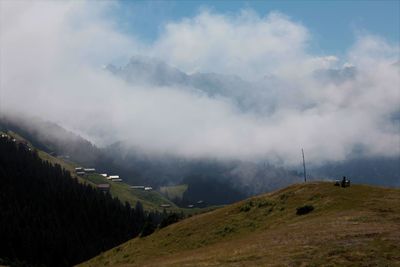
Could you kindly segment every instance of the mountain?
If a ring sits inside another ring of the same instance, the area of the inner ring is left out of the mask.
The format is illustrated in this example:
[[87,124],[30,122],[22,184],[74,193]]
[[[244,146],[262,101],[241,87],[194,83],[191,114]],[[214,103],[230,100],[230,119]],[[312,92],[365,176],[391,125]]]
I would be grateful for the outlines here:
[[350,65],[348,66],[344,66],[341,68],[336,68],[320,69],[314,72],[314,77],[318,80],[325,83],[333,83],[337,85],[355,79],[356,75],[357,75],[357,71],[356,67]]
[[145,238],[135,238],[80,265],[81,266],[258,266],[319,266],[327,264],[334,266],[398,266],[400,262],[399,250],[400,252],[400,190],[355,184],[345,188],[335,186],[331,183],[319,183],[296,184],[272,193],[254,197],[214,211],[189,218],[160,230]]
[[[81,137],[69,131],[54,123],[38,119],[13,116],[0,118],[0,127],[15,131],[28,139],[37,148],[60,158],[64,157],[78,165],[94,167],[101,173],[111,173],[120,175],[127,183],[132,185],[143,184],[151,186],[156,189],[165,186],[184,184],[188,185],[188,190],[178,204],[182,206],[187,206],[201,199],[211,205],[229,204],[253,195],[274,190],[302,180],[302,172],[273,165],[261,159],[257,161],[203,159],[189,159],[168,155],[159,155],[149,154],[129,145],[119,142],[100,148]],[[309,168],[309,180],[324,179],[332,180],[347,176],[355,182],[391,186],[400,186],[400,159],[396,157],[389,158],[383,157],[368,158],[361,155],[356,155],[342,162],[328,162],[320,166]],[[216,186],[219,190],[208,190],[209,188]],[[124,189],[119,193],[127,191]]]
[[[134,56],[125,66],[118,68],[114,66],[107,68],[115,75],[123,79],[132,85],[144,84],[162,86],[173,86],[181,90],[190,90],[216,98],[223,98],[230,102],[241,111],[268,115],[276,109],[277,102],[281,104],[285,101],[293,101],[288,104],[293,104],[297,102],[296,93],[292,85],[283,82],[277,77],[268,75],[261,81],[246,81],[235,75],[225,75],[214,73],[198,73],[188,74],[159,60],[146,57]],[[116,153],[112,151],[122,151],[117,146],[123,146],[126,152],[126,145],[120,143],[106,150],[109,155],[125,155],[117,162],[133,162],[149,180],[156,176],[168,183],[182,183],[184,179],[194,175],[200,175],[208,172],[208,168],[214,163],[214,177],[218,177],[218,181],[225,180],[233,181],[234,187],[248,196],[276,189],[299,180],[302,174],[296,170],[287,169],[269,164],[262,159],[254,162],[236,161],[224,161],[202,164],[209,159],[202,159],[195,162],[171,157],[167,158],[152,157],[146,170],[140,167],[147,165],[138,162],[143,162],[143,156],[136,152]],[[371,158],[360,153],[356,155],[349,155],[346,160],[339,162],[328,162],[320,166],[310,168],[311,178],[337,179],[343,176],[348,176],[358,182],[390,186],[400,186],[400,156],[390,157],[377,157]],[[337,85],[356,79],[359,70],[348,63],[339,68],[329,68],[319,69],[314,72],[314,78],[323,84],[328,83],[333,83]],[[392,114],[392,122],[398,124],[400,112]],[[192,172],[200,164],[208,166],[196,173]],[[288,99],[280,99],[284,94]],[[396,62],[396,66],[400,63]]]
[[[104,177],[97,173],[82,176],[76,175],[75,168],[82,166],[90,167],[97,166],[92,162],[88,165],[82,165],[83,162],[77,163],[74,154],[68,156],[63,149],[63,145],[59,147],[47,139],[43,140],[37,137],[34,131],[30,132],[25,131],[23,127],[18,127],[10,122],[6,123],[0,121],[0,129],[8,133],[6,134],[18,142],[27,145],[31,149],[36,151],[40,159],[48,162],[53,165],[59,165],[71,174],[72,177],[77,179],[80,183],[89,185],[95,187],[99,184],[110,184],[110,194],[123,202],[127,202],[134,207],[138,201],[142,204],[145,210],[164,210],[159,205],[166,204],[170,205],[169,210],[179,212],[183,211],[186,213],[200,212],[199,208],[188,211],[179,208],[160,193],[154,190],[150,191],[132,190],[129,184],[122,182],[113,182],[108,180]],[[71,143],[70,147],[77,145],[73,140],[78,137],[58,126],[38,120],[36,126],[46,130],[45,125],[50,125],[64,135],[65,133],[69,133],[74,139],[69,139]],[[78,144],[85,144],[89,143],[89,148],[95,148],[98,152],[101,160],[101,150],[99,150],[84,139],[79,139]],[[114,166],[104,160],[102,168],[103,171],[112,171],[106,166]],[[82,145],[80,148],[81,152],[80,156],[84,155],[88,153]],[[117,168],[117,172],[108,172],[108,174],[120,174]],[[48,151],[48,147],[54,147],[55,150]],[[28,140],[25,136],[32,138]],[[45,150],[37,149],[40,147]],[[68,139],[62,141],[65,143]]]
[[111,73],[132,85],[165,86],[173,87],[183,90],[189,90],[193,92],[206,95],[210,97],[222,97],[228,99],[241,109],[246,110],[255,110],[260,112],[268,108],[267,102],[272,104],[271,99],[273,95],[268,92],[274,92],[274,87],[277,82],[273,79],[268,79],[261,82],[252,82],[246,81],[235,75],[227,75],[212,73],[198,73],[188,74],[162,61],[152,58],[141,56],[133,56],[125,66],[121,67],[117,67],[111,64],[107,65],[105,69]]
[[4,115],[0,117],[0,130],[5,129],[13,131],[23,136],[27,139],[37,148],[55,156],[65,157],[70,158],[81,164],[90,165],[101,156],[101,152],[97,147],[87,140],[80,136],[72,132],[67,130],[59,125],[50,121],[46,121],[40,118],[20,115]]
[[[169,155],[149,155],[142,151],[128,146],[122,142],[118,142],[103,148],[99,148],[80,136],[54,123],[35,118],[27,118],[19,116],[1,117],[0,122],[0,128],[11,130],[23,136],[37,148],[43,151],[47,158],[52,155],[66,161],[75,163],[76,167],[80,165],[96,168],[101,173],[118,174],[127,183],[133,185],[147,185],[156,188],[168,185],[188,184],[188,189],[179,204],[185,206],[201,200],[210,205],[228,204],[255,194],[276,189],[299,180],[299,174],[268,164],[238,161],[229,161],[209,159],[187,159]],[[133,202],[130,194],[126,193],[126,188],[122,188],[117,194],[125,201]],[[142,197],[138,197],[148,207],[152,206]],[[218,185],[214,191],[210,191],[209,188]]]
[[152,58],[141,56],[135,56],[130,59],[127,65],[122,68],[119,68],[111,64],[107,65],[105,69],[109,71],[115,75],[120,77],[130,83],[139,84],[143,83],[161,86],[166,86],[180,84],[185,84],[187,81],[189,76],[177,69],[172,67],[161,61]]

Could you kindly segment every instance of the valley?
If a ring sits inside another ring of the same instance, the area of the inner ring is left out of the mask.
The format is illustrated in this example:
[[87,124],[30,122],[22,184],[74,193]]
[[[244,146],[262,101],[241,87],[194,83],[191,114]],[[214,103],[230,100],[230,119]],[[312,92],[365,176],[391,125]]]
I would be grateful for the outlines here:
[[183,0],[107,1],[81,0],[52,1],[46,0],[0,0],[0,267],[320,267],[400,267],[400,0],[314,1]]

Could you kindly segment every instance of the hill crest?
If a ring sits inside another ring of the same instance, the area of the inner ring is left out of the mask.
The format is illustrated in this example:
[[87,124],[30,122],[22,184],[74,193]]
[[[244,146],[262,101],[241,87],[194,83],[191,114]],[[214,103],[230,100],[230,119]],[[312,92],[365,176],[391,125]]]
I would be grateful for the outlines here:
[[[113,266],[187,266],[211,266],[300,265],[319,265],[329,263],[343,266],[358,264],[387,264],[400,263],[398,252],[400,248],[400,190],[364,185],[353,185],[348,188],[335,187],[332,183],[317,182],[304,184],[296,184],[274,192],[254,197],[211,212],[191,217],[161,230],[145,238],[136,238],[81,265],[88,266],[108,265]],[[296,215],[296,208],[311,204],[315,209],[307,215]]]

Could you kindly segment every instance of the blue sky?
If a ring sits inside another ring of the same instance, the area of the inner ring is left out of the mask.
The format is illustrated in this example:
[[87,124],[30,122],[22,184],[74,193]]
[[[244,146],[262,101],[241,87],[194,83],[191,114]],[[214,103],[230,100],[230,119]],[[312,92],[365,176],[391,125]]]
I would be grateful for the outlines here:
[[318,53],[327,53],[342,54],[353,43],[357,34],[366,32],[383,37],[391,43],[399,44],[400,26],[400,1],[120,1],[120,5],[113,11],[117,22],[123,31],[134,34],[143,40],[150,43],[157,37],[165,23],[171,21],[178,21],[186,17],[193,17],[201,10],[205,8],[217,13],[228,14],[236,14],[243,9],[254,9],[261,17],[272,11],[279,11],[289,16],[293,21],[302,23],[309,29],[313,37],[311,49]]

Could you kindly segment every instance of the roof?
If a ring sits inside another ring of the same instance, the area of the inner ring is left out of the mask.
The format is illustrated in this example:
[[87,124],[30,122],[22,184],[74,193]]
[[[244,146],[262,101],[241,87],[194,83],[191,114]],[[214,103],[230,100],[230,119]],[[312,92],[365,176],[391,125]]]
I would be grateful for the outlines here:
[[112,186],[109,184],[98,184],[97,187],[103,189],[108,189]]
[[130,186],[130,188],[135,189],[143,189],[146,187],[144,186]]

